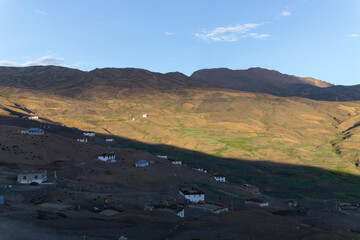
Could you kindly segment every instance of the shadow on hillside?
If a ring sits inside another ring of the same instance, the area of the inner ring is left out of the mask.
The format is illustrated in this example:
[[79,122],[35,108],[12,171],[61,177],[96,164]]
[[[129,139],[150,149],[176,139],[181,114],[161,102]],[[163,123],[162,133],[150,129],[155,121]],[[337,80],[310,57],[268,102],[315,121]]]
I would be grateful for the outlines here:
[[[123,149],[128,148],[146,151],[156,155],[166,155],[170,158],[181,160],[190,167],[201,167],[206,169],[211,173],[220,173],[225,175],[230,183],[235,184],[249,183],[260,187],[261,191],[267,195],[280,199],[314,199],[319,201],[326,200],[337,200],[355,202],[360,198],[360,187],[359,189],[360,176],[343,172],[312,167],[266,161],[256,161],[237,158],[225,158],[214,156],[200,152],[185,149],[165,144],[150,144],[118,136],[110,136],[116,139],[112,149],[117,151]],[[51,128],[45,129],[45,132],[68,138],[72,140],[83,136],[81,130],[52,123],[45,123]],[[41,126],[40,122],[32,120],[23,120],[17,117],[0,116],[0,126],[10,126],[22,128],[39,127]],[[106,146],[105,138],[107,136],[102,134],[97,134],[95,138]],[[91,141],[87,144],[95,144],[95,141]]]

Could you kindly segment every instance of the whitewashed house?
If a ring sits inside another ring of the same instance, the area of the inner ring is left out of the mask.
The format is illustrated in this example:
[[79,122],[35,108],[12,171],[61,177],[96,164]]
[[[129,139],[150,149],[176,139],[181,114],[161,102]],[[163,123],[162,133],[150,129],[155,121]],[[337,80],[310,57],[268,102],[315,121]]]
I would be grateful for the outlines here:
[[143,118],[147,118],[148,116],[148,114],[143,114],[142,116]]
[[31,128],[29,129],[28,130],[28,135],[42,135],[44,134],[44,130],[40,128]]
[[226,181],[226,180],[225,176],[224,176],[220,174],[215,173],[214,175],[214,179],[218,182],[220,182],[225,183]]
[[39,119],[39,117],[37,116],[22,116],[22,119],[32,120]]
[[35,182],[40,184],[41,183],[45,182],[47,179],[47,170],[29,170],[17,175],[17,181],[22,184],[29,184]]
[[114,142],[114,139],[112,138],[106,138],[106,140],[105,138],[106,142]]
[[187,188],[180,188],[179,193],[180,195],[185,197],[185,199],[187,199],[192,202],[196,203],[200,202],[204,202],[205,200],[205,196],[204,192],[203,192],[198,189],[194,187],[189,187]]
[[169,158],[165,155],[157,155],[158,158],[167,159]]
[[169,159],[170,162],[175,165],[182,165],[182,161],[173,159]]
[[140,160],[136,162],[135,165],[136,167],[140,168],[145,167],[149,165],[149,162],[145,160]]
[[203,168],[200,168],[196,167],[192,169],[196,170],[194,171],[204,172],[202,173],[207,173],[207,170]]
[[78,142],[83,143],[87,143],[88,141],[88,139],[86,138],[82,138],[84,139],[77,139]]
[[83,132],[84,137],[85,136],[94,137],[95,136],[95,132]]
[[116,155],[113,153],[103,153],[105,154],[98,155],[98,159],[104,161],[116,162]]

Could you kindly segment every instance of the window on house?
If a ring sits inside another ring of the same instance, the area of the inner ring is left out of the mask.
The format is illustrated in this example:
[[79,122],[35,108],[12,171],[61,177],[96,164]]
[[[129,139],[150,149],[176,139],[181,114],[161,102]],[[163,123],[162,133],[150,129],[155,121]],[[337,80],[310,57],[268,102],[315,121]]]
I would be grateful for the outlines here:
[[38,179],[38,175],[35,175],[35,179]]
[[26,176],[23,176],[23,179],[26,180]]

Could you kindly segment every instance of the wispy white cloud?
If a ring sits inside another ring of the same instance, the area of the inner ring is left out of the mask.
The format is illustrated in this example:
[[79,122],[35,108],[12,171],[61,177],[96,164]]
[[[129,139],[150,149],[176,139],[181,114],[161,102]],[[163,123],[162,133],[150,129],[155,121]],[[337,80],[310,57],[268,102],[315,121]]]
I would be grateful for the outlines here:
[[360,37],[360,34],[351,34],[348,36],[353,37]]
[[175,32],[164,32],[164,34],[169,36],[174,35],[175,35]]
[[0,66],[9,66],[18,67],[37,66],[53,65],[58,66],[67,66],[64,64],[64,60],[63,58],[59,58],[49,55],[50,56],[46,56],[28,61],[24,63],[18,63],[11,61],[6,60],[0,61]]
[[250,30],[253,30],[262,25],[263,24],[259,24],[249,23],[250,24],[245,24],[228,27],[218,27],[211,30],[202,30],[201,32],[193,34],[198,38],[198,39],[206,41],[217,41],[232,42],[237,41],[242,38],[246,38],[248,37],[257,39],[262,38],[262,39],[271,36],[267,34],[249,33]]
[[286,17],[291,15],[292,13],[289,11],[282,11],[280,14],[280,16],[285,16]]
[[36,13],[40,15],[50,15],[46,12],[41,10],[36,10]]
[[253,38],[256,39],[265,39],[271,36],[272,35],[266,34],[251,33],[249,33],[248,36]]

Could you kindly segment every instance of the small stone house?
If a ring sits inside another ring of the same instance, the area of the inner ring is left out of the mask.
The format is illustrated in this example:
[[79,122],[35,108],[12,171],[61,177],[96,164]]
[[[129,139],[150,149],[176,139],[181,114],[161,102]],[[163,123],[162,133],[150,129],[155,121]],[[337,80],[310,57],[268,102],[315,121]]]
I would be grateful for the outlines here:
[[103,153],[105,154],[98,155],[98,159],[103,161],[107,161],[116,162],[116,155],[113,153]]
[[180,195],[185,197],[185,199],[190,200],[188,201],[196,203],[200,202],[204,202],[205,200],[205,193],[200,190],[194,187],[190,187],[186,188],[181,188],[179,189],[179,193]]
[[220,174],[215,173],[214,175],[214,179],[218,182],[220,182],[225,183],[226,181],[226,180],[225,176],[224,176]]
[[95,136],[95,132],[83,132],[84,137],[85,136],[94,137]]
[[286,203],[288,206],[293,207],[297,207],[298,205],[297,200],[291,199],[287,200],[285,200],[284,203]]
[[30,116],[22,116],[22,119],[29,120],[39,119],[39,117],[37,116],[32,116],[34,115]]
[[44,134],[44,130],[40,128],[31,128],[29,129],[28,130],[28,135],[42,135]]
[[207,173],[207,170],[203,168],[198,167],[194,167],[193,170],[205,173]]
[[140,160],[136,162],[135,165],[136,167],[140,168],[145,167],[149,165],[149,162],[145,160]]
[[182,161],[173,159],[169,158],[171,159],[167,159],[174,165],[182,165]]
[[20,174],[18,174],[17,178],[17,182],[18,182],[22,184],[29,184],[35,182],[40,184],[41,183],[45,182],[47,179],[47,170],[28,170],[30,171],[26,171]]

